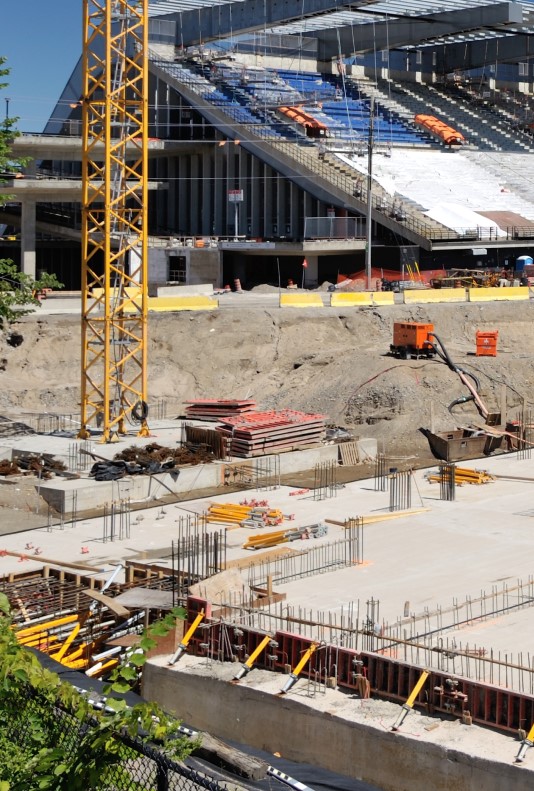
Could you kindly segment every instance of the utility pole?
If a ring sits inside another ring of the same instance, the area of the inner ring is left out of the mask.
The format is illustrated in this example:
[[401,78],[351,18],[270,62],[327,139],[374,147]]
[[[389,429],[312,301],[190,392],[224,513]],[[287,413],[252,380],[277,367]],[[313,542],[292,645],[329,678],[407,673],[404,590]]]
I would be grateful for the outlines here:
[[148,297],[147,224],[148,54],[148,0],[83,0],[84,16],[83,46],[82,145],[82,355],[80,438],[89,438],[91,426],[102,430],[102,442],[110,442],[127,433],[127,421],[140,423],[139,435],[147,437],[147,303]]
[[366,286],[368,291],[372,290],[371,282],[372,278],[371,272],[372,266],[372,170],[372,163],[374,140],[374,96],[370,99],[369,122],[368,146],[367,169],[367,207],[366,220],[367,226],[365,258]]

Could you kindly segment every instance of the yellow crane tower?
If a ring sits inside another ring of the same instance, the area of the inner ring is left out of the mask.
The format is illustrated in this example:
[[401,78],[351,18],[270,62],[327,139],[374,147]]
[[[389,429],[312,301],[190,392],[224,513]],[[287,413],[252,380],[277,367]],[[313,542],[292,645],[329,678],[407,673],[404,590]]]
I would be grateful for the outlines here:
[[80,438],[89,438],[91,426],[102,430],[102,442],[110,442],[127,432],[127,423],[133,420],[140,424],[139,435],[147,436],[147,285],[148,277],[147,244],[148,22],[148,0],[83,0],[83,83],[82,106],[83,130],[82,167],[82,363]]

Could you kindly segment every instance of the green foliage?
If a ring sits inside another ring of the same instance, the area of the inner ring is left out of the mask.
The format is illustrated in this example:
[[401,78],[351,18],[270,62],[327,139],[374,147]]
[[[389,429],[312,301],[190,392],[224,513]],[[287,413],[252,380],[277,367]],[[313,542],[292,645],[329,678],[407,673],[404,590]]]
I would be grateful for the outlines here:
[[24,315],[32,312],[41,304],[38,298],[38,293],[44,289],[59,289],[63,287],[54,274],[44,273],[40,278],[35,279],[28,275],[19,271],[16,265],[9,259],[0,259],[0,327],[4,328]]
[[[12,628],[7,597],[0,592],[0,755],[0,791],[88,791],[93,788],[131,789],[136,787],[136,780],[129,771],[139,754],[125,742],[125,737],[137,740],[141,729],[144,741],[157,742],[169,757],[181,760],[195,747],[188,738],[179,735],[179,722],[167,716],[157,704],[143,703],[129,708],[121,699],[109,699],[106,711],[95,711],[85,697],[55,674],[43,669],[35,656],[20,645]],[[130,659],[136,657],[136,663],[127,662],[117,672],[109,691],[127,691],[137,680],[136,668],[140,656],[146,656],[140,645]],[[178,609],[165,618],[165,630],[171,628],[181,613]],[[140,641],[152,644],[152,638],[147,634]]]
[[[14,117],[5,119],[1,122],[0,131],[0,172],[16,172],[30,160],[26,159],[19,159],[11,157],[11,146],[13,139],[20,134],[15,128],[18,118]],[[3,67],[7,60],[0,55],[0,91],[6,88],[8,83],[2,80],[9,74],[9,68]],[[10,196],[0,194],[0,205]],[[5,179],[0,178],[0,184],[5,183]]]

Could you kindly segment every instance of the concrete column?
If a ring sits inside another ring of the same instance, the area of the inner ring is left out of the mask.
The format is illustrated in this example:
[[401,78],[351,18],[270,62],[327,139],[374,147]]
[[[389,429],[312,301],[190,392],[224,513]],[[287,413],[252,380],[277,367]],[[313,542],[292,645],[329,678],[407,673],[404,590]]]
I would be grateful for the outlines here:
[[178,160],[178,211],[178,234],[189,235],[191,227],[191,200],[189,182],[189,177],[190,173],[186,156],[180,156]]
[[214,179],[213,183],[214,203],[214,232],[216,236],[225,235],[226,232],[223,225],[224,219],[224,202],[222,196],[226,196],[225,186],[223,183],[223,174],[224,170],[223,161],[222,147],[216,146],[214,152]]
[[203,232],[199,223],[199,213],[198,209],[200,198],[200,192],[199,187],[200,183],[199,174],[199,156],[195,154],[191,157],[190,168],[190,174],[191,178],[189,186],[190,210],[190,217],[191,219],[190,228],[193,235],[198,235]]
[[201,186],[202,188],[202,216],[201,220],[202,234],[210,237],[213,233],[213,206],[212,202],[213,192],[213,182],[211,178],[212,158],[211,152],[204,149],[202,155],[202,171],[203,177]]
[[316,287],[318,284],[318,256],[306,254],[305,257],[308,265],[304,272],[304,287]]
[[263,218],[263,208],[261,202],[261,177],[262,173],[261,169],[262,165],[258,158],[252,156],[251,161],[251,175],[250,198],[251,204],[250,215],[252,219],[252,237],[261,237],[263,232],[263,228],[260,228],[260,223]]
[[36,275],[36,201],[28,198],[24,198],[21,203],[21,271],[26,274],[35,279]]

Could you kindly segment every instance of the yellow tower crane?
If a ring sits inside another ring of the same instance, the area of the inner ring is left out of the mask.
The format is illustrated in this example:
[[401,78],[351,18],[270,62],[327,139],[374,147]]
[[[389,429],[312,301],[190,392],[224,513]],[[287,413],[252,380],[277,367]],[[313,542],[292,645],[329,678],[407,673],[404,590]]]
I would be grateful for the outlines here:
[[84,14],[83,37],[83,84],[82,107],[83,130],[82,178],[82,335],[81,427],[78,437],[89,438],[91,426],[102,430],[102,442],[111,442],[127,432],[127,423],[133,419],[140,424],[139,435],[147,437],[147,292],[148,270],[147,256],[148,0],[83,0]]

